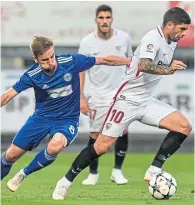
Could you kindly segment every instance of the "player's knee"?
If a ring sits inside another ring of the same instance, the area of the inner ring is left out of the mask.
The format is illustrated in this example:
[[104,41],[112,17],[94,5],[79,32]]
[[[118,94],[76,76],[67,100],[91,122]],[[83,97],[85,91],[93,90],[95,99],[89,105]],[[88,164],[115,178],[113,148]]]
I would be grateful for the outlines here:
[[94,147],[96,151],[97,154],[103,154],[107,152],[110,147],[111,146],[107,143],[98,143],[94,145]]
[[91,138],[95,140],[98,138],[99,133],[93,132],[91,134]]
[[67,140],[63,135],[61,136],[54,136],[53,138],[48,145],[47,150],[49,154],[57,154],[63,150],[63,149],[67,144]]
[[7,161],[14,162],[22,156],[26,151],[24,150],[12,143],[8,149],[7,149],[5,158]]
[[8,161],[13,162],[14,162],[18,159],[20,155],[19,154],[16,150],[12,149],[8,149],[6,153],[5,159]]
[[184,120],[180,120],[177,126],[173,126],[173,127],[172,131],[176,131],[184,134],[188,136],[191,132],[192,131],[192,127],[188,120],[186,119],[182,119]]
[[180,127],[181,131],[180,129],[180,132],[188,136],[191,132],[192,130],[192,125],[187,121],[182,121]]
[[48,152],[48,153],[53,155],[54,153],[54,155],[57,154],[62,151],[64,147],[63,144],[58,143],[54,142],[52,143],[50,143],[47,148]]

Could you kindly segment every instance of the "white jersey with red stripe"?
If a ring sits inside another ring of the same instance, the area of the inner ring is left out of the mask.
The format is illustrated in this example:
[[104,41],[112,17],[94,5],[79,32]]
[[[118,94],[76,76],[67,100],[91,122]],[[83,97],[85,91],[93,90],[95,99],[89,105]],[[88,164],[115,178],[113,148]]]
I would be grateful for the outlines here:
[[159,26],[153,30],[149,31],[142,39],[134,53],[130,67],[126,69],[126,74],[124,78],[124,81],[117,93],[117,99],[124,98],[130,101],[136,103],[134,104],[144,103],[148,102],[152,97],[154,90],[162,77],[162,75],[158,75],[141,72],[139,72],[138,67],[138,63],[140,58],[147,58],[152,59],[153,63],[157,65],[163,65],[168,67],[171,63],[172,59],[177,43],[175,42],[168,44],[163,34],[160,26]]
[[[100,104],[109,105],[113,97],[116,92],[118,87],[121,83],[125,74],[126,66],[115,66],[99,65],[95,65],[87,72],[89,81],[87,85],[87,95],[89,96],[92,103]],[[112,55],[125,57],[129,57],[133,56],[132,51],[131,41],[129,35],[123,31],[114,29],[113,36],[106,40],[99,38],[96,31],[89,34],[82,40],[80,44],[79,53],[91,56],[105,56]]]

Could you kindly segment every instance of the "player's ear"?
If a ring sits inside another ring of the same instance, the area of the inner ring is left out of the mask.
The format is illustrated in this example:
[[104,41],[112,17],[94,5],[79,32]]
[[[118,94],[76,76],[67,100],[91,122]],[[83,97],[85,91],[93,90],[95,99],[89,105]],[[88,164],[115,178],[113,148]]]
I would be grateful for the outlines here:
[[112,16],[111,18],[111,24],[112,24],[114,19],[113,18]]
[[167,26],[170,30],[171,29],[174,27],[174,23],[171,21],[170,20],[167,24]]

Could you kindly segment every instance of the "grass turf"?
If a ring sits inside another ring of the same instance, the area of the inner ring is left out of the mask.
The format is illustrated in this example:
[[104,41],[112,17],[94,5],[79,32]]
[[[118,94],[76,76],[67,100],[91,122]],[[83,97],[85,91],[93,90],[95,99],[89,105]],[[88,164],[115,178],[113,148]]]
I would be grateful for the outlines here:
[[125,161],[123,169],[124,175],[128,178],[129,182],[127,185],[116,185],[110,181],[110,175],[114,160],[113,154],[109,153],[101,157],[99,170],[100,174],[99,183],[95,186],[85,186],[81,185],[81,181],[88,175],[88,169],[84,170],[76,179],[74,184],[70,189],[66,198],[64,201],[52,201],[51,195],[56,183],[66,172],[77,154],[61,154],[54,164],[44,169],[29,176],[23,183],[17,192],[13,193],[8,190],[6,186],[6,182],[21,168],[27,165],[36,153],[32,153],[21,158],[14,166],[10,173],[10,175],[5,178],[1,185],[2,205],[79,205],[194,205],[194,194],[190,193],[194,186],[194,158],[193,154],[176,154],[167,161],[164,167],[164,170],[169,172],[175,177],[178,184],[177,194],[168,200],[163,200],[159,201],[152,198],[148,191],[147,185],[144,183],[143,178],[146,168],[147,169],[153,158],[153,154],[129,154]]

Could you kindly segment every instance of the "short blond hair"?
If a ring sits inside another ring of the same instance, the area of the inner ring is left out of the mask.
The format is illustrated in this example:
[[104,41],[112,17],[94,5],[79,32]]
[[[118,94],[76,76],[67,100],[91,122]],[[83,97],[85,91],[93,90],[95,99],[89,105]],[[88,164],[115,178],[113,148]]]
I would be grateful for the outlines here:
[[34,36],[32,41],[30,45],[30,48],[32,52],[34,57],[36,58],[40,55],[41,55],[47,50],[53,46],[54,46],[53,40],[47,37],[39,36]]

